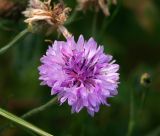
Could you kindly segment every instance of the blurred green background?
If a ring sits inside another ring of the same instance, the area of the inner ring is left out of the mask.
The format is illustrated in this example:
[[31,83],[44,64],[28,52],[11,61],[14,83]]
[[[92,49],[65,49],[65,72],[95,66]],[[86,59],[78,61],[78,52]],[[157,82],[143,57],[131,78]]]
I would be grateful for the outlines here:
[[[101,106],[100,110],[94,117],[90,117],[84,109],[78,114],[71,114],[71,108],[66,104],[62,105],[56,104],[44,111],[28,119],[27,120],[46,131],[58,136],[124,136],[127,134],[130,115],[130,100],[131,92],[133,92],[134,100],[134,123],[135,123],[132,136],[160,136],[160,53],[160,0],[124,0],[115,5],[110,6],[111,16],[107,17],[106,18],[102,12],[95,13],[94,11],[88,10],[84,13],[80,11],[78,12],[76,17],[69,23],[65,25],[70,32],[74,34],[76,41],[80,33],[84,35],[86,40],[90,37],[94,37],[100,45],[104,45],[106,53],[112,54],[120,66],[120,78],[119,93],[116,97],[108,99],[111,107]],[[31,109],[41,105],[51,99],[50,90],[47,86],[40,86],[39,76],[37,68],[40,64],[40,58],[45,52],[49,45],[44,41],[45,39],[56,40],[65,40],[62,36],[59,37],[56,32],[49,36],[45,36],[44,34],[32,34],[30,33],[23,38],[4,54],[0,55],[0,106],[19,116]],[[24,17],[19,13],[26,8],[26,1],[20,1],[16,0],[14,8],[8,9],[2,6],[2,2],[7,0],[0,0],[0,47],[2,47],[10,41],[21,31],[27,27],[23,21]],[[5,136],[30,136],[22,128],[18,127],[2,130],[1,129],[8,121],[0,116],[0,135]],[[151,84],[147,87],[142,86],[140,83],[141,74],[148,72],[151,76]],[[71,15],[71,17],[77,5],[77,2],[73,0],[68,1],[64,0],[65,4],[73,9]],[[146,94],[144,106],[141,109],[142,98],[143,94]]]

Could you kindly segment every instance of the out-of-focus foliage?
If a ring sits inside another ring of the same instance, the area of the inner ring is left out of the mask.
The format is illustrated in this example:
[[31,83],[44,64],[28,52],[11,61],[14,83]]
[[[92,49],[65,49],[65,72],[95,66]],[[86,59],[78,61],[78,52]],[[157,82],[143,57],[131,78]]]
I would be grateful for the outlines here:
[[[128,127],[130,107],[130,92],[134,91],[135,111],[135,125],[133,135],[138,136],[148,135],[153,136],[160,136],[160,109],[159,105],[160,101],[160,0],[123,0],[120,6],[111,6],[111,16],[105,17],[102,12],[96,13],[92,11],[87,11],[86,13],[78,12],[76,17],[70,23],[66,24],[67,29],[72,32],[76,40],[81,33],[87,38],[94,37],[100,44],[104,45],[106,52],[112,54],[120,65],[120,80],[119,93],[116,97],[108,99],[112,107],[101,106],[100,112],[96,114],[94,118],[90,117],[84,109],[78,114],[71,114],[69,105],[60,106],[57,104],[53,105],[52,107],[41,113],[28,119],[31,122],[36,125],[57,136],[122,136],[126,135]],[[44,42],[45,39],[56,40],[56,39],[61,40],[65,38],[59,36],[55,33],[49,37],[42,34],[32,34],[30,33],[4,54],[0,56],[0,106],[5,108],[17,115],[21,115],[29,110],[46,102],[54,96],[50,96],[50,88],[39,85],[38,74],[37,68],[40,63],[39,59],[45,52],[48,47],[48,43]],[[21,15],[18,19],[4,18],[5,17],[0,18],[0,47],[2,47],[18,34],[23,29],[27,27],[23,22],[24,18]],[[0,135],[5,136],[28,136],[28,134],[20,128],[11,128],[1,132],[1,127],[8,121],[0,117]],[[141,75],[147,71],[151,76],[151,82],[150,86],[146,88],[140,85],[140,81]],[[70,1],[64,0],[65,4],[73,8],[71,15],[74,13],[74,9],[77,5],[76,1]],[[142,110],[140,110],[141,99],[144,92],[146,92],[146,99]],[[112,20],[112,16],[117,9],[119,7],[117,14]],[[95,14],[97,14],[97,18],[95,22]]]

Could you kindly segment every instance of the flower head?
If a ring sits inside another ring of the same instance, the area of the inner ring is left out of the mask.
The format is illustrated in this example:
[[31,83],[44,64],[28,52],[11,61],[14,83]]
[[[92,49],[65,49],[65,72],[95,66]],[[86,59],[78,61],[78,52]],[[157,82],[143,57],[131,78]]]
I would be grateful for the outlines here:
[[117,94],[117,90],[119,77],[119,73],[117,72],[119,69],[119,65],[114,63],[116,62],[112,60],[112,56],[105,54],[102,46],[97,46],[96,40],[95,42],[93,38],[91,38],[86,42],[81,34],[77,42],[74,41],[74,37],[68,38],[66,42],[62,41],[55,41],[53,45],[49,47],[46,53],[41,59],[42,64],[39,68],[40,78],[38,79],[42,80],[41,85],[48,85],[51,89],[51,94],[53,95],[57,94],[59,100],[62,105],[66,100],[71,107],[72,105],[72,112],[79,112],[82,108],[86,108],[89,114],[93,116],[95,112],[99,112],[99,106],[102,104],[108,105],[107,98],[111,97]]
[[[48,23],[47,24],[53,27],[53,29],[57,28],[61,31],[60,27],[66,30],[63,26],[64,22],[67,20],[68,16],[68,13],[72,10],[68,7],[65,7],[63,3],[59,3],[55,5],[51,5],[51,0],[47,0],[46,2],[42,2],[39,0],[30,0],[28,8],[24,11],[23,12],[24,16],[28,19],[25,19],[25,22],[29,24],[31,26],[35,23],[42,24]],[[62,33],[63,35],[63,32]]]

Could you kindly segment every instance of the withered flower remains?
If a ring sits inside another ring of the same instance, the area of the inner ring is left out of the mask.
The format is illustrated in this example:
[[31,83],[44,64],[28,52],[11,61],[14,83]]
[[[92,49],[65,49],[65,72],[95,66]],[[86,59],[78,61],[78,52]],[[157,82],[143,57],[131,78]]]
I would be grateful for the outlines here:
[[[23,13],[27,19],[24,21],[27,23],[31,26],[35,23],[40,22],[44,22],[52,26],[57,29],[66,37],[71,34],[67,33],[67,35],[65,35],[63,34],[66,34],[66,31],[68,32],[64,26],[63,25],[66,20],[67,20],[68,16],[68,13],[72,10],[68,7],[65,7],[63,3],[54,4],[54,5],[51,4],[51,0],[45,1],[46,2],[42,2],[39,0],[31,0],[29,1],[29,5],[28,7]],[[65,32],[63,32],[64,30]]]
[[109,9],[109,5],[110,3],[115,4],[117,3],[117,0],[78,0],[76,1],[80,4],[79,5],[78,9],[81,10],[85,11],[86,10],[91,7],[95,8],[95,9],[97,12],[100,8],[102,10],[105,15],[105,16],[109,16],[110,14]]

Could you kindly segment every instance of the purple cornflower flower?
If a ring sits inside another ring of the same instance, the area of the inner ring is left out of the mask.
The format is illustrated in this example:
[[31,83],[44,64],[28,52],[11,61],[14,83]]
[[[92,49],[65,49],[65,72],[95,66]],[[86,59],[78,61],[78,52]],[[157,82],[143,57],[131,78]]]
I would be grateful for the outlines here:
[[46,54],[41,59],[42,64],[39,68],[40,78],[38,79],[42,80],[42,85],[48,85],[51,89],[51,95],[57,94],[59,100],[62,105],[66,100],[71,107],[72,105],[72,112],[76,112],[78,113],[81,109],[85,107],[90,115],[94,117],[94,113],[99,111],[100,104],[108,105],[107,98],[111,97],[117,94],[117,90],[119,77],[119,73],[117,72],[119,69],[119,64],[114,64],[116,60],[112,60],[112,56],[104,53],[103,46],[97,46],[96,40],[95,42],[93,38],[91,38],[87,41],[84,41],[82,34],[79,38],[77,44],[74,40],[74,37],[68,38],[66,42],[62,41],[55,41],[53,45],[49,47]]

